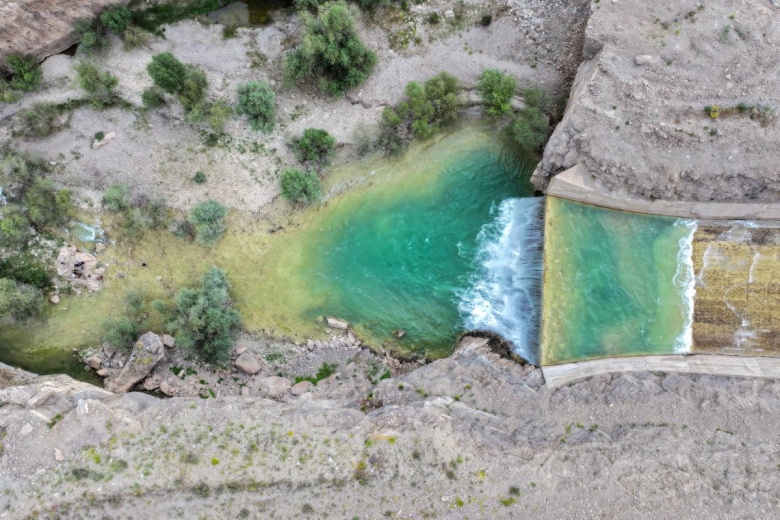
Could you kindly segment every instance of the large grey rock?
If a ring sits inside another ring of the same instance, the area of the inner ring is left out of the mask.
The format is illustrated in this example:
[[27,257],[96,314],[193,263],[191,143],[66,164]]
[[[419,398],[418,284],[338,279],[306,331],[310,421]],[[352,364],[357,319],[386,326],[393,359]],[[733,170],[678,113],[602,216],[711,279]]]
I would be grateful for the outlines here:
[[158,362],[164,358],[164,346],[161,337],[151,332],[146,332],[135,344],[129,359],[120,372],[116,376],[106,380],[106,388],[110,391],[118,393],[123,393],[128,391],[136,384],[150,374]]
[[242,371],[250,375],[254,375],[262,370],[262,363],[252,354],[245,351],[238,356],[234,363],[234,365]]
[[292,388],[292,382],[286,378],[277,376],[273,376],[261,380],[259,383],[262,390],[267,394],[273,397],[280,397]]
[[299,396],[309,391],[313,384],[309,381],[301,381],[291,387],[291,393],[294,395]]

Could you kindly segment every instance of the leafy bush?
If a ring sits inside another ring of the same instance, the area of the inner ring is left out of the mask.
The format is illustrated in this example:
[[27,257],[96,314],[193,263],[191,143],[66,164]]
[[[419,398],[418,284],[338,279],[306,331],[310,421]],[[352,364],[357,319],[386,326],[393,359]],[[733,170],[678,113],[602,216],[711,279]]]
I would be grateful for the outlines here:
[[165,105],[165,99],[162,90],[157,87],[149,87],[144,90],[141,97],[144,107],[148,109],[152,109],[160,107]]
[[47,165],[42,159],[6,147],[0,149],[0,180],[5,188],[6,192],[13,190],[21,196],[26,192],[38,176],[46,175]]
[[177,345],[192,350],[203,359],[209,362],[223,363],[228,361],[234,334],[241,322],[239,315],[235,312],[230,295],[231,287],[223,270],[213,266],[203,277],[201,286],[198,290],[184,289],[177,294],[175,300],[178,316],[173,325],[176,333]]
[[190,212],[188,220],[194,228],[195,238],[199,243],[210,246],[215,244],[222,236],[226,229],[224,219],[227,214],[227,209],[217,201],[209,199],[194,206]]
[[204,172],[200,171],[199,171],[195,173],[193,177],[193,181],[197,184],[202,184],[206,182],[206,176]]
[[130,25],[132,20],[132,15],[130,9],[126,6],[113,6],[104,11],[100,16],[100,20],[105,27],[112,32],[118,35],[123,35]]
[[41,292],[34,288],[18,283],[6,278],[0,278],[0,318],[10,316],[16,319],[22,319],[39,314],[43,307],[43,297]]
[[101,326],[102,330],[101,340],[111,345],[115,348],[126,352],[130,351],[132,345],[143,332],[143,330],[135,320],[127,317],[120,317],[113,319],[108,319],[102,322]]
[[128,209],[130,206],[130,196],[129,189],[125,184],[119,183],[115,183],[108,187],[103,196],[102,201],[103,208],[113,212],[119,212]]
[[305,28],[302,44],[286,56],[285,63],[285,74],[290,81],[299,82],[306,80],[315,80],[320,90],[338,96],[348,89],[358,86],[366,80],[376,64],[377,56],[362,43],[355,29],[355,23],[351,10],[343,0],[338,0],[319,7],[319,15],[315,18],[307,13],[302,13],[301,17]]
[[30,222],[39,230],[52,226],[64,224],[68,221],[73,210],[70,190],[57,190],[52,180],[39,178],[35,180],[25,195],[23,199],[27,209],[27,215]]
[[118,83],[118,79],[107,71],[102,71],[95,65],[89,62],[82,60],[74,67],[77,73],[77,80],[81,88],[89,94],[90,103],[94,109],[99,109],[110,105],[115,101],[116,95],[114,88]]
[[163,91],[172,94],[178,94],[187,76],[188,72],[187,67],[170,53],[166,52],[152,56],[152,60],[147,66],[147,70],[154,83],[154,85]]
[[30,224],[22,208],[15,205],[8,205],[3,207],[0,216],[0,246],[19,248],[25,245],[30,236]]
[[427,22],[431,25],[437,25],[441,22],[441,17],[439,13],[437,12],[430,12],[427,18]]
[[545,143],[550,131],[550,126],[548,117],[537,107],[530,106],[522,109],[509,128],[509,133],[514,142],[518,145],[520,149],[527,153],[536,152]]
[[319,179],[314,173],[301,171],[293,168],[287,168],[282,172],[281,181],[281,192],[284,197],[291,201],[306,204],[310,204],[318,200],[322,191],[322,187]]
[[276,113],[275,102],[275,94],[266,81],[253,81],[238,86],[238,102],[236,108],[236,112],[241,115],[246,115],[251,128],[256,131],[270,132],[274,126],[274,118]]
[[539,88],[534,87],[523,90],[522,94],[526,105],[529,106],[538,108],[543,111],[546,110],[549,101],[549,97],[547,93]]
[[233,109],[227,101],[220,99],[208,105],[206,112],[207,122],[212,130],[217,133],[222,133],[224,130],[224,126],[231,117],[233,113]]
[[498,117],[510,113],[512,109],[510,103],[516,89],[516,80],[511,76],[494,69],[487,69],[482,72],[479,84],[479,90],[482,97],[483,103],[489,114],[494,117]]
[[297,138],[293,139],[292,146],[293,152],[298,160],[303,163],[307,163],[319,168],[329,165],[335,153],[335,149],[336,141],[328,132],[322,129],[309,128],[304,130],[302,136]]
[[122,38],[125,50],[131,50],[146,44],[149,40],[149,33],[137,26],[131,24],[122,34]]
[[7,66],[12,74],[9,82],[9,86],[14,89],[30,92],[35,90],[38,86],[42,78],[42,71],[36,59],[32,57],[25,56],[18,53],[7,55],[6,60]]
[[178,92],[178,98],[184,109],[188,113],[201,108],[208,88],[208,82],[204,71],[195,65],[187,64],[185,66],[186,74]]
[[74,26],[75,31],[79,34],[79,49],[87,54],[91,54],[99,51],[108,46],[109,40],[104,29],[97,21],[89,19],[83,19],[76,22]]
[[30,138],[42,138],[50,135],[59,130],[60,112],[56,104],[48,102],[35,103],[30,109],[21,110],[17,117],[17,121],[16,132],[20,135]]

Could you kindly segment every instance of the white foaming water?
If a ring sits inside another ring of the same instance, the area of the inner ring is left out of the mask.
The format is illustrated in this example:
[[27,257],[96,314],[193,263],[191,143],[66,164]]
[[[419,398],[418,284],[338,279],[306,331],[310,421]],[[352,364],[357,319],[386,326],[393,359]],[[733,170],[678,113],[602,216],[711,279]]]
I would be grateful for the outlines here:
[[494,220],[483,227],[478,236],[479,249],[475,261],[479,265],[471,280],[470,287],[463,295],[459,304],[460,313],[468,329],[494,332],[512,343],[514,352],[530,362],[539,364],[539,352],[543,258],[544,198],[509,198],[492,211],[496,216]]
[[678,220],[674,225],[687,227],[689,232],[678,241],[679,247],[677,262],[677,270],[673,280],[674,284],[679,287],[684,306],[685,318],[683,329],[674,341],[673,350],[674,354],[685,354],[690,352],[693,340],[692,330],[695,294],[695,276],[693,262],[693,240],[697,225],[696,220]]

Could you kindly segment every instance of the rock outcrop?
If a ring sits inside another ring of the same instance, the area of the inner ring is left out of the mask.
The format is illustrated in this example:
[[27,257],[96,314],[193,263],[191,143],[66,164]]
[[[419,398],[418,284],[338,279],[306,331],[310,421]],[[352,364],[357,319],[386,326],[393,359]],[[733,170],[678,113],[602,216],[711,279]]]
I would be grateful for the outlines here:
[[96,257],[88,252],[81,251],[75,246],[65,246],[60,249],[56,262],[56,269],[59,276],[66,280],[75,288],[84,287],[91,292],[96,292],[101,290],[105,272],[105,267],[100,267]]
[[[766,0],[748,0],[739,6],[722,1],[689,5],[623,0],[595,6],[586,29],[585,61],[579,68],[564,116],[547,145],[532,180],[543,189],[551,177],[580,163],[604,190],[643,198],[706,201],[777,200],[780,196],[780,126],[777,121],[780,93],[776,87],[780,64],[776,59],[776,48],[780,43],[779,9]],[[706,111],[707,106],[719,106],[719,116]]]
[[134,346],[128,360],[119,372],[105,380],[107,390],[118,393],[128,392],[131,388],[150,374],[160,360],[165,358],[164,346],[161,337],[151,331],[141,336]]

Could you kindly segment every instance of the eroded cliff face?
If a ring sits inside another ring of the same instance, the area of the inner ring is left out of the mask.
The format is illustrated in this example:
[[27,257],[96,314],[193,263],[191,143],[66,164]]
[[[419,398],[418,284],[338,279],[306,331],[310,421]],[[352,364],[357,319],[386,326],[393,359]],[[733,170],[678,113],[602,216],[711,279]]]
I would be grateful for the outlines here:
[[[585,59],[578,71],[564,117],[545,148],[544,157],[534,173],[534,182],[544,189],[552,176],[581,163],[604,190],[622,192],[632,196],[678,200],[719,201],[776,200],[780,195],[780,133],[777,118],[780,105],[778,45],[780,41],[780,6],[769,0],[750,0],[737,4],[720,0],[713,2],[644,2],[637,0],[594,2],[586,31]],[[717,112],[704,108],[717,106]]]
[[4,66],[6,56],[13,53],[21,53],[33,56],[40,60],[52,54],[62,51],[77,42],[78,36],[73,27],[78,20],[91,19],[109,6],[127,4],[130,0],[81,0],[77,1],[67,0],[14,0],[0,3],[0,69]]
[[[780,495],[780,478],[776,470],[780,454],[773,415],[780,411],[780,383],[699,376],[638,374],[595,377],[554,391],[543,385],[540,370],[499,357],[481,338],[465,338],[452,356],[379,383],[360,401],[322,398],[315,390],[299,396],[265,394],[217,399],[181,398],[160,399],[139,393],[116,395],[63,376],[38,377],[5,368],[0,371],[0,514],[5,518],[204,518],[286,518],[310,514],[332,518],[473,518],[606,517],[659,518],[770,517]],[[350,376],[345,370],[331,384],[348,383]]]

